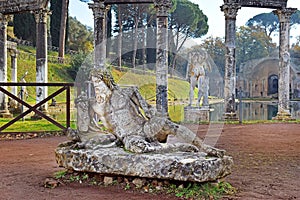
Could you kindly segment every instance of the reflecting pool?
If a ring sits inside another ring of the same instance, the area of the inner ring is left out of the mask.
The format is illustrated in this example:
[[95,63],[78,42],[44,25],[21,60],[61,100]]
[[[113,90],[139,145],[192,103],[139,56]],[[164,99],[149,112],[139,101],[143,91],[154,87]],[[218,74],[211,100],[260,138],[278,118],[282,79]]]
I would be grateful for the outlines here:
[[[277,115],[278,109],[278,103],[269,101],[242,101],[241,107],[238,102],[236,105],[237,115],[241,115],[243,120],[270,120]],[[210,105],[211,110],[210,115],[210,121],[220,121],[224,113],[224,103],[216,103]],[[187,105],[169,105],[169,111],[171,119],[175,121],[183,121],[184,115],[184,107]],[[290,104],[290,110],[293,118],[300,119],[300,101],[292,101]]]

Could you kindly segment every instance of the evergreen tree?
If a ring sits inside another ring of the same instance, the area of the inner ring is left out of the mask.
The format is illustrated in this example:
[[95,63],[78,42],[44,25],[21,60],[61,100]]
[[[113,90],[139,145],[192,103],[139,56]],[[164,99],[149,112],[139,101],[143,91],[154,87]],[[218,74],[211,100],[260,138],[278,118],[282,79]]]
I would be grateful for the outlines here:
[[15,36],[21,39],[31,41],[35,46],[36,40],[36,24],[35,19],[33,14],[29,13],[18,13],[20,14],[15,14],[13,19],[14,33]]
[[52,46],[59,47],[59,43],[60,29],[61,21],[62,5],[62,1],[60,0],[50,0],[50,9],[52,12],[51,16],[50,17],[50,30]]

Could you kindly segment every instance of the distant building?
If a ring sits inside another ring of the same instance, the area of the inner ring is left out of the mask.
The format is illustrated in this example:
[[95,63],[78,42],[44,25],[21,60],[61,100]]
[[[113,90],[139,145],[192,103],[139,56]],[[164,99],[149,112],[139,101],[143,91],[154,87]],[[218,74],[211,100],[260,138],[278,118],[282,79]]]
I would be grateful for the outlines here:
[[[278,88],[279,66],[279,59],[275,57],[270,57],[261,59],[252,60],[240,66],[240,71],[237,75],[237,89],[242,89],[242,93],[243,97],[250,97],[276,98],[278,95]],[[290,77],[290,94],[291,94],[290,98],[300,98],[300,67],[299,63],[297,63],[295,58],[291,58]]]

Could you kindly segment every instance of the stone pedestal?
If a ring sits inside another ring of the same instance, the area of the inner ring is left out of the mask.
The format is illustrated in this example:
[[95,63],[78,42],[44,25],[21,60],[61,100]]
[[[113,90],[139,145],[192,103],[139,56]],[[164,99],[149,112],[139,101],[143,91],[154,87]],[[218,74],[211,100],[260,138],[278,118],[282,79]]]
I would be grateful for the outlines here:
[[163,153],[152,153],[136,154],[126,151],[122,148],[117,147],[109,148],[102,148],[95,150],[79,149],[73,149],[68,145],[63,145],[57,148],[55,152],[56,160],[59,166],[76,171],[115,175],[132,176],[148,178],[163,179],[198,182],[214,181],[223,177],[231,173],[233,162],[232,158],[228,156],[224,156],[223,158],[209,157],[204,153],[200,152],[185,152]]
[[289,111],[284,111],[286,112],[278,112],[276,116],[277,117],[273,117],[272,120],[287,121],[293,121],[297,119],[293,118],[292,117]]
[[14,115],[10,113],[8,109],[6,110],[4,110],[0,111],[0,118],[12,118],[13,116]]
[[230,121],[238,121],[239,120],[237,115],[236,112],[232,112],[230,113],[224,113],[222,117],[223,120]]
[[184,108],[184,121],[190,123],[208,122],[209,122],[210,112],[209,107],[196,107],[188,106]]

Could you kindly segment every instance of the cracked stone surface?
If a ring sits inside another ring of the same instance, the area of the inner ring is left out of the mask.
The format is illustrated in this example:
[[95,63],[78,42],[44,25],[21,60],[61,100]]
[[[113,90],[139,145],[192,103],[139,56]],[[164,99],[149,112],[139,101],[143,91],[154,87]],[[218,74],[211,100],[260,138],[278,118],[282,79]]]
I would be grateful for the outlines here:
[[231,157],[225,156],[221,158],[213,157],[206,157],[206,154],[202,152],[177,152],[160,154],[162,153],[150,153],[136,154],[126,151],[122,148],[117,147],[111,148],[101,148],[96,150],[80,149],[72,148],[72,145],[60,145],[55,152],[57,162],[60,166],[77,171],[88,172],[94,172],[104,174],[108,174],[132,176],[163,179],[169,179],[183,181],[192,181],[199,182],[212,181],[223,177],[231,173],[233,162]]

